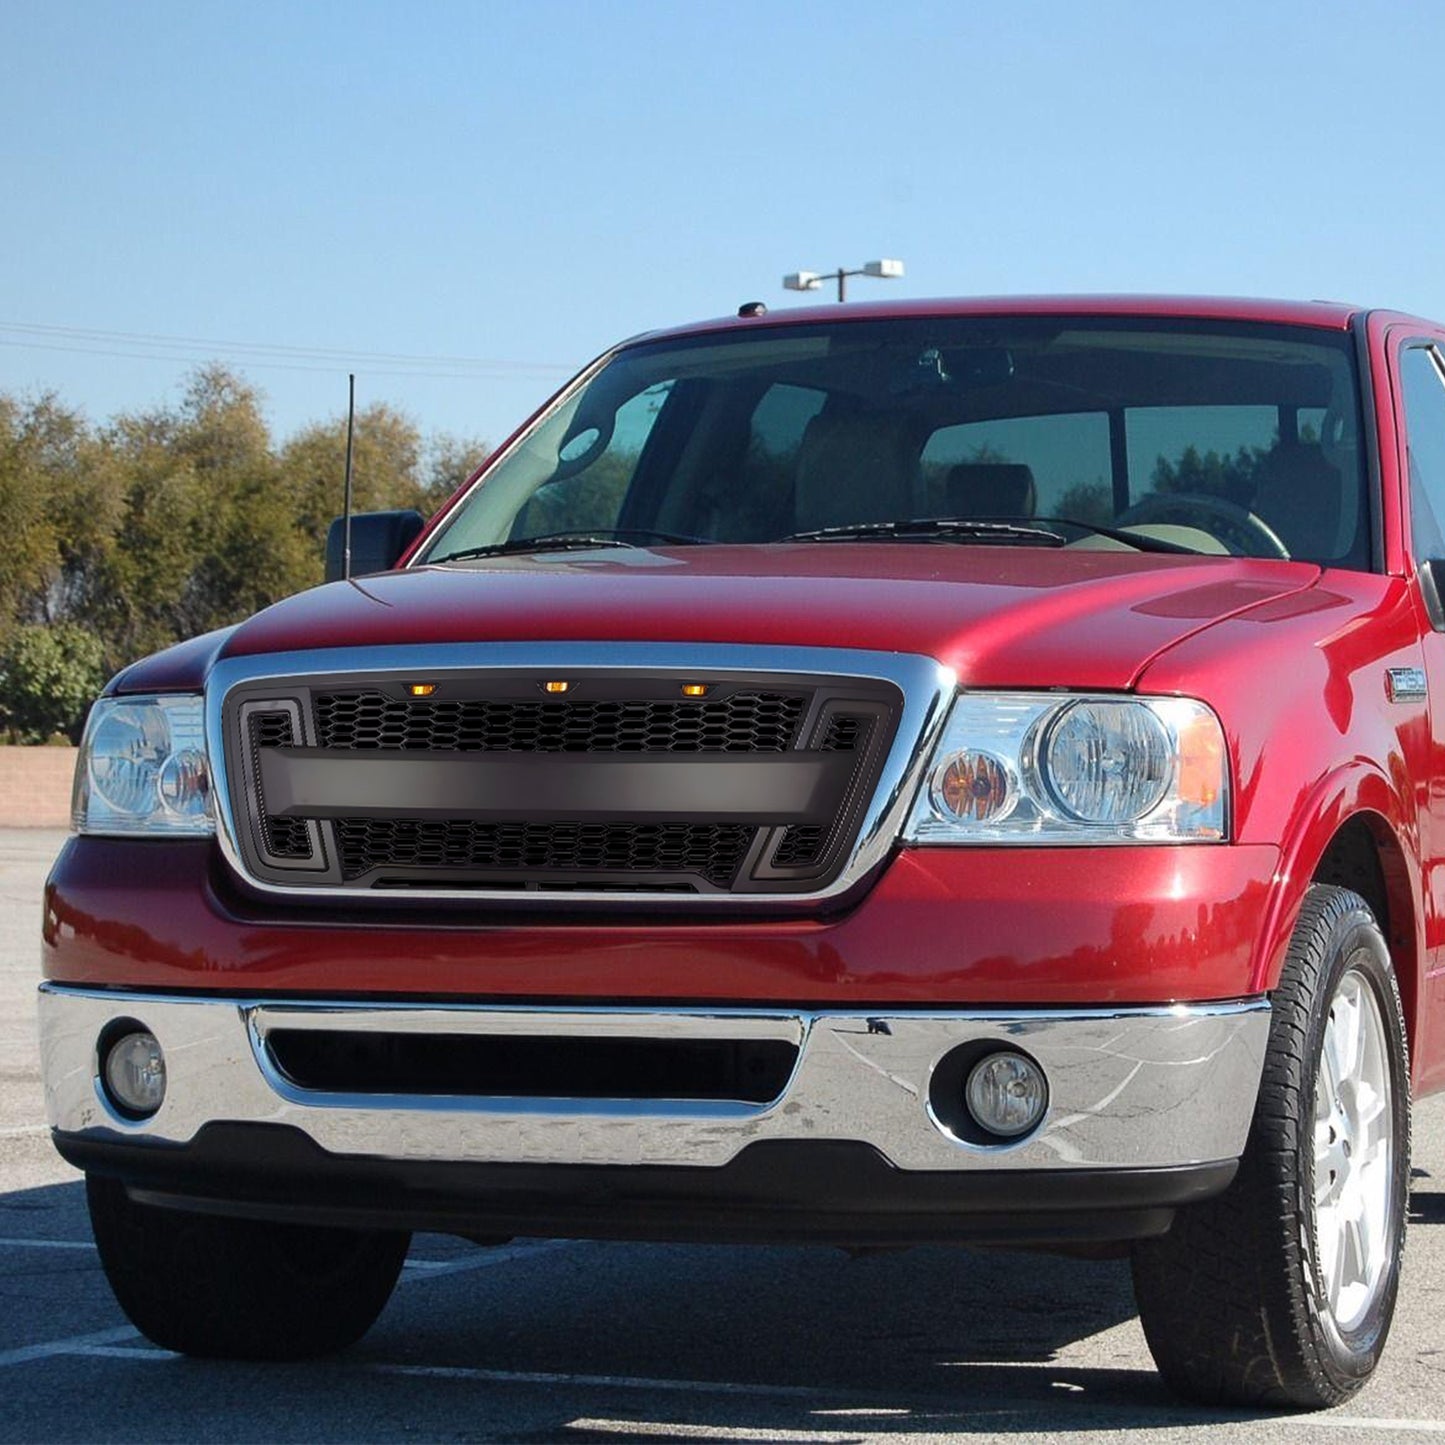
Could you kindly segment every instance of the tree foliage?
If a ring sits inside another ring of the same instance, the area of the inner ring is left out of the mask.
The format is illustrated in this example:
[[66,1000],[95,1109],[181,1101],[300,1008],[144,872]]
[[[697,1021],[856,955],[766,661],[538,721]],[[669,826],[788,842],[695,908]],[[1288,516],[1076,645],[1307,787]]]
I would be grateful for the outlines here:
[[71,623],[54,625],[28,624],[15,630],[0,661],[0,727],[5,735],[24,743],[44,743],[58,734],[68,735],[71,741],[78,741],[78,730],[89,704],[103,681],[101,645],[97,636]]
[[[36,731],[14,720],[15,657],[39,658],[46,629],[71,672],[86,675],[86,700],[96,684],[86,666],[99,675],[176,641],[241,619],[285,595],[321,582],[326,527],[342,506],[346,418],[314,423],[280,444],[270,435],[259,394],[240,377],[218,365],[195,372],[178,404],[120,416],[97,427],[50,395],[28,400],[0,395],[0,514],[7,522],[6,546],[0,554],[0,682],[12,729]],[[430,513],[481,464],[487,449],[480,441],[441,435],[425,439],[410,418],[379,403],[358,413],[353,463],[356,510],[410,506]],[[74,728],[81,703],[50,730]]]

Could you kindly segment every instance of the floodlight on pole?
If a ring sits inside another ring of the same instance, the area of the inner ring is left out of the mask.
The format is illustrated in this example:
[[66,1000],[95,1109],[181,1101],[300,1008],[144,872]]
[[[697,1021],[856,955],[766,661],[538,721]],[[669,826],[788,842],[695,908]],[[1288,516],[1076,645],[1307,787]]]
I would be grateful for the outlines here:
[[850,276],[867,276],[878,279],[896,279],[904,276],[904,266],[902,260],[885,258],[867,262],[860,268],[842,268],[826,273],[803,271],[788,274],[783,279],[783,289],[798,291],[812,291],[820,289],[823,281],[836,281],[838,290],[837,298],[840,303],[846,301],[846,278]]

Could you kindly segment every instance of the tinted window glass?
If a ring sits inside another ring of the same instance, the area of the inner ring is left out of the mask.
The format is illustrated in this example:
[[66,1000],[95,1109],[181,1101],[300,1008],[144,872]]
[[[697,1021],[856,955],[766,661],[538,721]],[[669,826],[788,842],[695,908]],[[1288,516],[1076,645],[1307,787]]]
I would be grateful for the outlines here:
[[1198,490],[1229,495],[1244,505],[1253,499],[1258,457],[1278,443],[1279,413],[1274,406],[1206,406],[1133,408],[1125,414],[1131,496],[1136,499],[1145,492]]
[[1401,353],[1401,378],[1406,416],[1411,504],[1412,549],[1418,558],[1445,558],[1445,539],[1441,523],[1445,516],[1445,391],[1428,347],[1415,347]]
[[[1015,418],[971,423],[941,429],[930,437],[921,457],[927,515],[951,516],[970,500],[970,487],[979,497],[974,506],[961,508],[975,514],[987,506],[981,494],[991,489],[999,505],[994,509],[1001,516],[1073,517],[1103,522],[1112,518],[1109,417],[1097,412]],[[1027,468],[1030,476],[999,470],[997,463]],[[1028,504],[1027,482],[1033,482],[1032,505]]]
[[[1167,318],[927,317],[836,321],[739,327],[623,347],[581,385],[570,390],[494,465],[434,538],[421,561],[467,546],[562,528],[624,526],[747,544],[925,516],[1076,517],[1215,554],[1230,552],[1369,565],[1352,338],[1326,329]],[[1102,545],[1100,538],[1079,527],[1062,530],[1068,545]]]
[[516,517],[510,535],[517,536],[616,527],[644,447],[672,386],[671,380],[655,383],[624,402],[615,412],[610,438],[597,426],[582,428],[560,450],[561,470],[555,479],[538,488]]
[[766,390],[751,416],[747,448],[739,478],[735,531],[740,540],[763,541],[790,531],[793,480],[797,471],[798,452],[808,426],[828,399],[822,390],[777,383]]

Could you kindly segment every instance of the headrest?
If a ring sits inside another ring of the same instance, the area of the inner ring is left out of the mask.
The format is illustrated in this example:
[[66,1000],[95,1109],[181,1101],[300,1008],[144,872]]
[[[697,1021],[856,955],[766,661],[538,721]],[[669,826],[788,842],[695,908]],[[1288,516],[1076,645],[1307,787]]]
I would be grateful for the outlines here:
[[866,411],[822,411],[810,420],[799,445],[795,491],[795,518],[798,531],[903,518],[910,516],[913,484],[917,471],[917,446],[900,418]]
[[1293,556],[1322,561],[1339,559],[1351,553],[1357,529],[1357,507],[1346,506],[1341,471],[1326,460],[1320,446],[1311,442],[1277,447],[1263,460],[1252,509],[1275,531]]
[[969,518],[986,518],[993,517],[1020,518],[1033,517],[1036,509],[1036,490],[1032,469],[1023,463],[960,463],[951,468],[945,480],[944,508],[947,515]]

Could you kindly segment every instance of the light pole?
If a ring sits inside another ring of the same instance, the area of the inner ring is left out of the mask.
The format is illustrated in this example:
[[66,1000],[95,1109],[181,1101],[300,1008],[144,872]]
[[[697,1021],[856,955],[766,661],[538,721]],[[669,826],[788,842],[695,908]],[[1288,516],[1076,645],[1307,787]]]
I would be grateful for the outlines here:
[[881,279],[894,279],[904,276],[904,264],[898,259],[881,259],[865,263],[861,268],[851,269],[842,268],[828,273],[815,273],[808,271],[801,271],[787,275],[783,279],[783,288],[796,291],[811,291],[820,289],[823,281],[836,280],[838,292],[837,299],[840,304],[846,300],[846,277],[863,275]]

